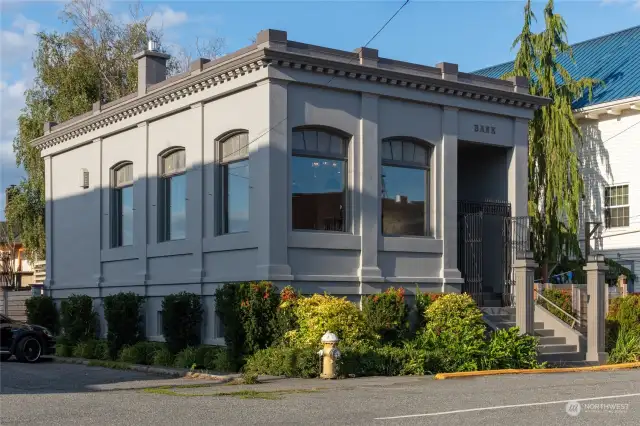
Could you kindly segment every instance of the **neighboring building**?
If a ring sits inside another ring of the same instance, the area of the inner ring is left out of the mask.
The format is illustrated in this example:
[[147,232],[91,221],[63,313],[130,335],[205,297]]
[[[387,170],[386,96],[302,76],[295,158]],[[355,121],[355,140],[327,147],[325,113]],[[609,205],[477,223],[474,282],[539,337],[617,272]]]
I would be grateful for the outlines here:
[[[196,60],[187,73],[165,79],[166,55],[149,50],[139,54],[139,91],[107,105],[96,104],[93,111],[61,124],[45,123],[45,135],[33,142],[45,158],[47,253],[45,286],[56,300],[74,293],[90,294],[99,303],[103,296],[130,290],[147,296],[146,333],[150,339],[161,339],[159,316],[163,296],[182,290],[202,294],[205,310],[204,342],[217,344],[221,337],[214,310],[214,291],[224,282],[268,279],[279,285],[292,283],[305,293],[328,292],[356,299],[391,285],[434,291],[461,291],[466,265],[458,259],[459,198],[467,200],[466,214],[498,208],[503,216],[526,216],[527,188],[528,121],[545,99],[530,96],[524,78],[502,81],[459,72],[456,64],[444,63],[431,67],[378,57],[378,51],[367,47],[348,52],[290,41],[284,31],[266,30],[259,33],[255,44],[213,61]],[[488,292],[502,293],[500,246],[483,259],[481,251],[463,254],[482,268],[485,262],[494,275],[492,282],[474,281],[473,295]],[[500,243],[501,231],[499,227],[489,241]]]
[[[583,142],[578,144],[585,187],[585,198],[580,208],[581,218],[579,236],[584,250],[584,227],[585,221],[602,223],[593,236],[590,245],[592,251],[598,251],[634,272],[637,280],[640,274],[640,137],[640,26],[632,28],[572,45],[575,63],[566,55],[559,55],[559,61],[574,78],[589,77],[601,80],[604,84],[595,89],[591,101],[586,96],[572,104],[583,135]],[[475,72],[480,75],[497,78],[513,68],[511,62]]]
[[16,289],[34,284],[34,269],[26,257],[24,248],[21,242],[19,233],[11,229],[7,222],[2,221],[0,224],[0,285],[12,287]]

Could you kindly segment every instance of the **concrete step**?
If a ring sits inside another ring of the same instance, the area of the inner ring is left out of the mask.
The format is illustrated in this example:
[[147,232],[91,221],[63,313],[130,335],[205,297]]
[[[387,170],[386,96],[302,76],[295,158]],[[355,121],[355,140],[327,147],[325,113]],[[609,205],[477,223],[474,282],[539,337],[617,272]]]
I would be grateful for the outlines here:
[[577,345],[561,344],[552,344],[540,345],[539,343],[538,348],[538,354],[559,353],[577,352]]
[[495,323],[511,323],[511,322],[515,323],[515,315],[512,315],[508,314],[506,315],[486,315],[487,319]]
[[566,344],[566,338],[564,337],[539,337],[539,345],[561,345]]
[[484,299],[483,302],[483,307],[502,307],[502,301],[499,299]]
[[535,333],[537,336],[546,337],[552,337],[555,335],[555,331],[552,329],[535,329]]
[[555,352],[553,353],[542,353],[538,355],[538,362],[548,362],[556,364],[557,363],[568,362],[585,361],[585,354],[578,352]]
[[486,315],[515,315],[515,308],[509,307],[481,307],[480,310]]
[[[517,326],[515,321],[502,321],[500,322],[496,322],[496,325],[498,325],[502,328],[509,328]],[[544,323],[542,322],[534,322],[534,330],[536,331],[540,329],[544,329]]]

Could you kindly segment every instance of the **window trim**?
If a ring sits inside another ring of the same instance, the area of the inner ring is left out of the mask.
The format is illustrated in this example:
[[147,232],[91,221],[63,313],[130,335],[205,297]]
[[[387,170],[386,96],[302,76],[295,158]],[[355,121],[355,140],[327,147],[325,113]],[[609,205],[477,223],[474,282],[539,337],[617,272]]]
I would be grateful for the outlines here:
[[[630,183],[616,183],[618,184],[606,185],[605,184],[603,193],[604,197],[604,209],[603,213],[604,215],[604,219],[605,229],[613,229],[626,228],[630,227],[631,223],[632,213],[631,215],[630,190]],[[614,188],[621,188],[626,186],[627,190],[627,204],[616,205],[614,206],[608,205],[607,194],[607,190],[610,190]],[[626,207],[628,210],[628,224],[625,225],[613,226],[610,225],[611,221],[610,209],[624,208]]]
[[[181,146],[175,146],[162,151],[158,156],[158,174],[159,178],[158,187],[158,231],[157,240],[159,243],[186,239],[186,228],[185,231],[185,238],[171,239],[170,220],[169,222],[170,212],[170,205],[167,201],[167,193],[169,185],[168,184],[172,178],[182,175],[186,175],[187,168],[186,163],[186,149]],[[170,156],[179,152],[184,152],[185,162],[184,166],[169,173],[165,172],[164,165],[164,160]],[[185,177],[185,185],[187,184]]]
[[[290,211],[289,230],[292,232],[312,233],[347,234],[353,234],[353,207],[351,182],[352,164],[352,152],[351,152],[353,136],[350,134],[340,129],[324,125],[302,125],[291,128],[291,147],[288,161],[290,168],[293,157],[314,158],[319,159],[344,161],[344,199],[343,230],[338,231],[332,230],[308,229],[299,229],[293,227],[293,175],[289,172],[289,195]],[[293,149],[293,135],[297,132],[303,132],[310,131],[323,132],[341,138],[344,145],[344,154],[340,155],[314,150]]]
[[[110,248],[130,247],[134,244],[128,245],[124,245],[122,235],[122,222],[120,219],[122,205],[121,198],[122,190],[131,187],[133,191],[134,184],[133,171],[133,162],[129,161],[121,161],[110,168],[110,199],[111,203],[110,210]],[[132,175],[131,180],[118,184],[116,178],[118,171],[130,166],[132,169]]]
[[[380,144],[380,232],[383,237],[423,238],[433,238],[434,234],[431,222],[432,218],[431,211],[433,204],[433,192],[432,187],[433,180],[432,175],[434,156],[436,145],[428,141],[410,136],[393,136],[381,139]],[[382,186],[383,166],[421,170],[425,170],[425,199],[426,203],[424,217],[424,235],[390,234],[384,233],[383,222],[384,224],[384,216]],[[428,159],[427,164],[422,164],[410,161],[384,159],[382,155],[382,148],[384,143],[394,141],[409,142],[415,145],[422,146],[427,151]]]
[[[228,185],[227,172],[230,165],[243,161],[249,161],[249,147],[251,144],[249,137],[249,131],[245,129],[233,129],[222,134],[215,139],[215,156],[218,170],[215,174],[219,181],[217,186],[220,196],[214,198],[219,201],[217,212],[219,217],[216,224],[216,236],[244,233],[250,230],[233,232],[228,232],[228,214],[227,210],[228,202]],[[234,157],[230,160],[225,160],[222,156],[223,144],[230,139],[241,134],[247,134],[247,154],[241,157]],[[249,176],[246,180],[250,180],[250,167],[249,170]],[[249,195],[249,206],[250,208],[251,197]]]

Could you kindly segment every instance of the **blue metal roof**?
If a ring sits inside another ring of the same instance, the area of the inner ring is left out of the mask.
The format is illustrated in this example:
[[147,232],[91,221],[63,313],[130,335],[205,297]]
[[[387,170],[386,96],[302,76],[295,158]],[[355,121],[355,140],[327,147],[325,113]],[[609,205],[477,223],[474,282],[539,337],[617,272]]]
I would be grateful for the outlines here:
[[[558,56],[559,61],[571,75],[574,78],[591,77],[603,81],[605,85],[600,85],[594,90],[591,102],[586,95],[572,104],[574,109],[640,96],[640,26],[638,26],[572,45],[574,62],[565,54]],[[475,71],[474,74],[495,78],[499,78],[513,69],[513,61]]]

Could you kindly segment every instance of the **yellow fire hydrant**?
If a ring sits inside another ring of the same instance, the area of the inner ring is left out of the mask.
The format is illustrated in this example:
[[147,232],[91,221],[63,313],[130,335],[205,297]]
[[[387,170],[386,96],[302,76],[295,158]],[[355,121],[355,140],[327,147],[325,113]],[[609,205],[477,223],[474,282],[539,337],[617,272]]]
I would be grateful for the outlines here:
[[339,341],[338,337],[333,333],[327,331],[320,340],[323,345],[323,349],[319,350],[318,354],[322,361],[322,371],[320,377],[326,379],[333,379],[337,378],[337,368],[336,361],[340,358],[341,354],[339,350],[336,346]]

